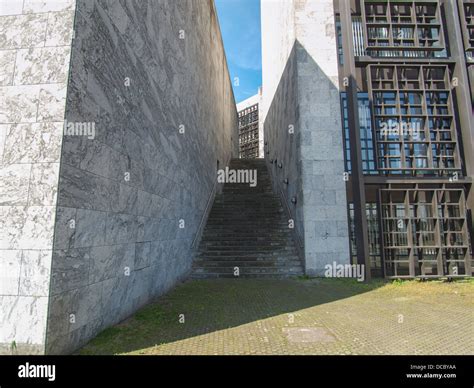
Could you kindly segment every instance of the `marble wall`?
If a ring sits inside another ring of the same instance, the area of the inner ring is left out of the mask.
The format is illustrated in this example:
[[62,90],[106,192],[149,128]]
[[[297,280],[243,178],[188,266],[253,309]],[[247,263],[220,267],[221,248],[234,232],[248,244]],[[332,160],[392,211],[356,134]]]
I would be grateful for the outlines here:
[[237,113],[213,1],[165,0],[131,1],[108,1],[78,0],[66,113],[67,129],[62,148],[48,318],[47,353],[68,353],[80,346],[103,329],[122,320],[153,298],[165,292],[190,271],[194,253],[193,244],[214,188],[216,168],[226,166],[233,152],[237,155]]
[[[277,159],[277,164],[282,163],[282,168],[272,166],[274,183],[284,195],[284,199],[295,221],[297,235],[304,244],[303,252],[306,274],[323,276],[326,264],[350,262],[346,191],[344,176],[344,158],[337,57],[337,49],[333,0],[302,0],[287,2],[283,0],[262,0],[262,14],[275,14],[271,20],[267,15],[262,26],[262,44],[264,48],[263,73],[264,106],[269,106],[264,122],[265,138],[268,142],[268,159]],[[289,32],[277,28],[283,20]],[[293,125],[293,134],[289,134],[289,125]],[[282,183],[284,179],[290,180],[288,186]],[[285,66],[278,73],[283,59]],[[292,197],[296,198],[296,205],[291,202]]]
[[75,0],[40,1],[36,0],[0,0],[0,245],[0,353],[44,353],[48,301],[53,243],[54,223],[57,196],[63,125],[75,6]]
[[326,264],[349,264],[350,260],[346,189],[342,123],[341,114],[334,5],[333,0],[300,0],[297,5],[295,15],[295,27],[298,44],[297,48],[299,124],[301,132],[301,171],[303,182],[305,237],[306,270],[308,274],[324,276]]
[[0,353],[69,353],[85,343],[103,329],[124,319],[145,303],[165,292],[189,273],[205,217],[216,190],[216,169],[226,166],[231,158],[238,155],[237,113],[217,18],[213,1],[163,0],[134,1],[78,0],[0,0],[0,240]]
[[[288,220],[293,220],[293,235],[302,259],[304,259],[303,245],[304,239],[303,192],[301,166],[301,133],[299,123],[298,101],[297,42],[295,41],[282,73],[280,82],[275,92],[264,123],[265,139],[267,144],[265,157],[272,179],[274,189],[282,198],[282,202],[286,204]],[[297,202],[292,204],[292,198],[296,198]]]

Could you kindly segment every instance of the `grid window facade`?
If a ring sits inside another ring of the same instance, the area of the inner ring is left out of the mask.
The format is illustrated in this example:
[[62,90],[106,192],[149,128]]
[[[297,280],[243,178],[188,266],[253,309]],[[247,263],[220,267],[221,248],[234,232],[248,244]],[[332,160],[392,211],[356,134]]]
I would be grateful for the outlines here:
[[372,95],[377,148],[378,169],[387,173],[416,175],[431,174],[447,176],[462,169],[459,155],[456,124],[451,93],[451,77],[448,65],[372,65],[368,67],[369,88]]
[[255,104],[239,112],[238,111],[239,121],[239,157],[244,159],[259,158],[259,109],[258,104]]
[[467,57],[474,61],[474,0],[464,0],[460,8],[461,24],[463,32],[464,42],[466,50]]
[[465,204],[465,194],[463,189],[445,188],[439,189],[380,189],[382,216],[382,229],[385,270],[388,277],[427,277],[448,276],[453,277],[471,275],[471,266]]
[[[381,247],[380,242],[380,235],[377,203],[366,203],[366,212],[368,224],[369,250],[371,265],[371,269],[374,275],[380,275],[382,271]],[[354,206],[353,202],[349,204],[350,239],[352,262],[353,264],[357,263],[357,246],[355,236],[355,229]]]
[[364,0],[363,5],[363,18],[365,26],[366,46],[368,55],[372,57],[397,57],[432,58],[446,57],[443,29],[441,21],[439,3],[435,1],[431,2],[419,1],[405,1],[401,2],[396,0],[380,1]]
[[[352,176],[347,185],[350,198],[356,198],[356,190],[364,189],[365,193],[360,203],[349,203],[349,211],[352,261],[357,263],[357,244],[363,244],[374,276],[378,271],[388,278],[443,277],[470,276],[474,265],[472,247],[473,227],[468,203],[472,203],[470,178],[472,178],[465,158],[473,153],[469,143],[461,142],[469,128],[465,106],[458,102],[466,83],[459,84],[460,66],[467,65],[468,85],[472,99],[474,72],[474,0],[454,0],[456,4],[435,0],[354,0],[350,8],[341,6],[343,0],[339,0],[340,13],[337,26],[340,78],[345,79],[349,71],[358,93],[358,107],[349,106],[344,92],[341,96],[346,171],[353,172],[350,152],[356,141],[360,142],[363,175]],[[368,242],[364,241],[365,235],[357,233],[355,212],[365,206],[368,229]],[[350,137],[349,109],[358,109],[360,135],[355,139]],[[461,61],[449,56],[455,39],[465,48],[467,60]],[[350,19],[353,36],[343,36],[340,23]],[[451,27],[449,23],[456,21],[458,12],[461,29]],[[343,58],[343,52],[352,45],[351,58]],[[353,60],[355,67],[347,65]],[[347,87],[341,82],[341,89]]]
[[[375,161],[374,142],[372,132],[372,123],[371,108],[368,93],[359,93],[358,96],[359,116],[360,136],[362,155],[362,165],[364,174],[378,174]],[[345,153],[345,159],[346,171],[350,173],[352,170],[350,153],[351,151],[348,117],[347,100],[346,94],[342,92],[341,96],[343,112],[344,137]]]

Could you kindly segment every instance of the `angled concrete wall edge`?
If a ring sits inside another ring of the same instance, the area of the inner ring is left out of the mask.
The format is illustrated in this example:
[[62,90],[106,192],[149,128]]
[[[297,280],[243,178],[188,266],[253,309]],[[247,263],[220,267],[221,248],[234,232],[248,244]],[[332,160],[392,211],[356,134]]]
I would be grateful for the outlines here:
[[[302,181],[300,171],[300,149],[299,114],[297,105],[298,83],[296,57],[296,41],[288,58],[272,102],[267,112],[264,125],[266,146],[265,147],[266,153],[265,157],[272,180],[274,191],[279,195],[288,219],[288,225],[292,230],[292,234],[301,260],[305,265],[304,244],[304,215],[302,211]],[[292,200],[296,200],[295,204]]]
[[[280,76],[280,80],[273,94],[274,82],[265,74],[275,69],[270,60],[264,61],[264,106],[268,107],[265,116],[265,138],[268,143],[265,157],[274,163],[269,165],[276,190],[286,204],[295,225],[295,240],[304,242],[303,255],[307,275],[324,276],[326,265],[350,263],[346,189],[344,178],[344,157],[340,103],[334,10],[332,0],[317,1],[307,0],[294,3],[290,5],[263,1],[261,10],[284,13],[280,18],[293,20],[294,26],[290,29],[295,36],[290,55],[285,54],[288,47],[284,38],[262,28],[263,46],[275,46],[282,51],[266,55],[275,61],[288,59]],[[288,66],[294,62],[293,79],[289,82]],[[289,124],[293,125],[294,135],[288,135]],[[270,83],[270,93],[266,87],[265,80]],[[280,38],[281,43],[270,43]],[[313,36],[321,37],[314,42]]]
[[[52,269],[46,352],[50,354],[71,353],[103,329],[124,319],[153,298],[164,293],[189,274],[195,252],[193,241],[199,240],[199,230],[212,197],[217,168],[225,166],[236,150],[237,114],[218,23],[213,2],[168,2],[156,7],[138,7],[135,3],[103,2],[78,0],[71,80],[66,109],[66,123],[95,126],[95,133],[92,137],[74,134],[64,137]],[[75,228],[68,228],[72,220]]]

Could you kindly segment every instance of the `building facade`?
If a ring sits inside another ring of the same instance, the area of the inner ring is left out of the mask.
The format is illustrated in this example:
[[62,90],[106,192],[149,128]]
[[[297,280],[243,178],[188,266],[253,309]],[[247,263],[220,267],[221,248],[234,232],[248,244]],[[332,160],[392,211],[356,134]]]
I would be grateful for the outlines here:
[[459,277],[472,275],[472,224],[473,194],[471,188],[474,171],[473,66],[473,1],[403,1],[336,1],[335,13],[337,28],[345,158],[353,262],[370,266],[372,275],[401,278]]
[[261,105],[262,89],[259,87],[259,93],[237,104],[237,109],[239,120],[239,157],[245,159],[262,158],[264,157],[263,148],[264,143],[263,136],[263,126],[260,117],[260,109]]
[[[279,195],[287,218],[276,226],[291,229],[306,275],[325,276],[337,266],[361,265],[365,275],[398,278],[472,276],[474,147],[473,89],[474,79],[474,0],[262,0],[263,92],[240,104],[237,111],[214,2],[197,0],[164,1],[144,8],[133,1],[61,0],[31,1],[3,0],[0,4],[0,340],[0,353],[71,353],[105,328],[118,322],[189,275],[213,201],[222,188],[215,176],[234,159],[264,157],[275,193]],[[263,161],[237,161],[239,167]],[[273,197],[261,190],[266,201]]]
[[[474,2],[466,0],[436,0],[402,1],[398,0],[274,1],[262,0],[263,95],[261,115],[265,130],[265,151],[275,186],[295,223],[295,237],[299,242],[308,273],[321,273],[321,268],[334,258],[337,262],[364,265],[366,275],[399,278],[461,277],[472,275],[473,195],[471,188],[474,171],[473,66],[473,22]],[[347,241],[350,248],[349,259],[345,259],[344,247]],[[349,230],[349,240],[344,240],[346,226]],[[285,33],[275,33],[278,25]],[[328,89],[326,80],[333,82]]]

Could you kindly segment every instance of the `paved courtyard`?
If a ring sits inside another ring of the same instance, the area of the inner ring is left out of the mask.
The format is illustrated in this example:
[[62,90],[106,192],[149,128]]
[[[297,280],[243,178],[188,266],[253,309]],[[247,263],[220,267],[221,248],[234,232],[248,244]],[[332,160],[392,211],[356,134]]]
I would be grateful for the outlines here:
[[142,309],[131,318],[114,327],[107,329],[81,350],[79,354],[96,354],[217,355],[329,354],[344,355],[383,354],[474,354],[474,284],[472,280],[449,283],[443,282],[404,282],[361,284],[354,281],[333,279],[252,280],[231,279],[189,281],[178,286],[168,294]]

